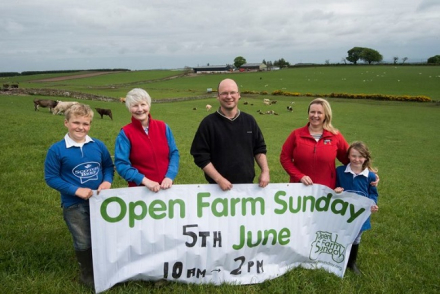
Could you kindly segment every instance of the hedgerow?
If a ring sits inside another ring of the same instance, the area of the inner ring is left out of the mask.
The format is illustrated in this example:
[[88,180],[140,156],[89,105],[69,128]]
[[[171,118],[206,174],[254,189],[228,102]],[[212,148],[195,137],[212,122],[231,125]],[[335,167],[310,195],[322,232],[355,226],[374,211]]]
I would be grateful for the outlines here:
[[[307,93],[289,92],[280,90],[276,90],[271,93],[271,95],[276,96],[291,96],[298,97],[302,96],[309,97],[327,97],[336,98],[359,99],[370,99],[374,100],[395,101],[401,101],[424,102],[432,102],[431,98],[426,96],[421,95],[417,96],[403,95],[394,95],[372,94],[359,94],[341,93],[319,94]],[[266,91],[261,92],[255,91],[245,90],[240,92],[243,94],[256,94],[267,95]]]

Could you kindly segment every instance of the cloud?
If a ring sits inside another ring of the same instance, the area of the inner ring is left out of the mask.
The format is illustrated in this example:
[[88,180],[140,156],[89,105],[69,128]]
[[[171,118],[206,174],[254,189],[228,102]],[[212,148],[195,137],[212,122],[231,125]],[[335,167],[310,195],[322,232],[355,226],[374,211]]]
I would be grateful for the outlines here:
[[418,61],[439,54],[440,42],[436,30],[440,6],[438,0],[426,0],[416,3],[410,2],[374,0],[358,2],[342,0],[318,0],[314,1],[284,0],[261,1],[225,0],[218,4],[200,0],[151,1],[133,0],[92,0],[88,1],[58,0],[44,0],[36,2],[29,0],[19,0],[2,3],[2,17],[0,21],[0,71],[16,71],[62,69],[79,69],[86,64],[90,68],[103,68],[121,67],[133,69],[144,69],[161,67],[172,68],[202,64],[231,64],[236,56],[242,55],[250,62],[283,58],[291,63],[302,62],[340,62],[348,50],[355,46],[369,47],[377,50],[388,60],[397,55],[412,58]]
[[[434,11],[435,10],[439,11],[438,10],[440,6],[440,2],[436,0],[422,0],[418,6],[417,9],[417,11],[421,12],[422,11],[426,11],[431,9],[432,7]],[[437,16],[438,18],[438,13]]]

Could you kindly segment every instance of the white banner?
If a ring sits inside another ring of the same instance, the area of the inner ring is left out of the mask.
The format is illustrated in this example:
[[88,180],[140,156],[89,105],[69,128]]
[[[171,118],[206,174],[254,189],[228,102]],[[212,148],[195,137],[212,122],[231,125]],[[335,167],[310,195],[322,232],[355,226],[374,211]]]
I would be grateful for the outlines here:
[[90,199],[92,241],[95,287],[97,293],[104,291],[118,283],[129,280],[156,280],[163,279],[188,283],[215,283],[253,284],[277,277],[298,266],[310,269],[322,268],[343,278],[352,243],[370,214],[370,207],[375,204],[372,200],[352,193],[335,194],[333,190],[321,185],[305,186],[301,184],[271,184],[264,189],[255,184],[235,184],[232,190],[224,192],[216,185],[202,184],[198,185],[173,185],[171,189],[154,193],[143,187],[138,187],[104,190]]

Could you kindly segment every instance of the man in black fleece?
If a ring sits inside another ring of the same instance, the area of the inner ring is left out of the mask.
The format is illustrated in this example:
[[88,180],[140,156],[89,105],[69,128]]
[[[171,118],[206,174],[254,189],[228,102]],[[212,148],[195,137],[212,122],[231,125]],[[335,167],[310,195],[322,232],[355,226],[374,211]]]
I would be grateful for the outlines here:
[[190,153],[194,158],[195,164],[201,168],[205,173],[205,177],[209,183],[217,183],[223,191],[230,190],[233,186],[233,184],[252,183],[255,177],[254,158],[261,170],[261,174],[258,180],[260,187],[266,187],[270,181],[269,169],[266,156],[267,148],[262,133],[254,118],[249,114],[242,112],[238,109],[238,102],[240,98],[240,94],[236,82],[231,79],[226,79],[219,82],[217,98],[220,104],[220,108],[216,112],[205,117],[200,124],[193,140]]

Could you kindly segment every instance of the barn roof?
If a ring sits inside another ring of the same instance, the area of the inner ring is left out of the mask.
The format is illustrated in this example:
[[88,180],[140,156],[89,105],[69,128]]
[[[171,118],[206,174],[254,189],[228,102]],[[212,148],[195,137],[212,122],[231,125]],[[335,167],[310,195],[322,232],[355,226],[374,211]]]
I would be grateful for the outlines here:
[[242,67],[258,67],[262,65],[262,63],[246,63],[241,66]]
[[210,65],[208,66],[203,66],[193,67],[193,69],[203,70],[202,69],[208,70],[219,69],[219,68],[222,69],[228,69],[232,67],[229,65]]

